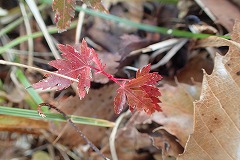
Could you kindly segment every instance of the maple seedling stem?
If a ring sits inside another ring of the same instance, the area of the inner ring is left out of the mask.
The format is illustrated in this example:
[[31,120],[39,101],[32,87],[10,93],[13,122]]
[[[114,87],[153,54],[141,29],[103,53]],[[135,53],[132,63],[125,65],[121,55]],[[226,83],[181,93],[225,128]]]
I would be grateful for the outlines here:
[[132,79],[119,78],[114,78],[118,81],[130,81]]
[[101,70],[92,66],[89,66],[90,68],[98,72],[99,73],[100,73],[106,76],[108,79],[113,81],[120,86],[122,86],[122,85],[119,81],[118,83],[119,80],[124,81],[126,81],[126,79],[122,79],[118,78],[120,79],[114,77],[113,75],[108,73],[103,70]]

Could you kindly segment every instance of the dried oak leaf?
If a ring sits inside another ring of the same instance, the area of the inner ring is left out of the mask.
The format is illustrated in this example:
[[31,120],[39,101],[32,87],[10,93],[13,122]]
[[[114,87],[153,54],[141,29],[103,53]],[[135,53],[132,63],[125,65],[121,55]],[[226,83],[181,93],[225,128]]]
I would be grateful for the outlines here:
[[225,44],[230,46],[228,53],[224,56],[217,54],[215,58],[214,70],[211,75],[204,74],[202,86],[202,92],[200,98],[200,100],[195,103],[195,119],[194,132],[188,140],[184,153],[179,156],[178,160],[214,160],[235,160],[240,159],[239,149],[240,145],[240,120],[239,116],[240,110],[240,71],[240,36],[239,32],[240,28],[240,22],[237,20],[233,29],[232,40],[225,40],[217,37],[212,39],[214,42],[214,39],[224,42],[228,42]]
[[136,109],[139,111],[144,110],[147,114],[151,114],[156,111],[161,111],[161,109],[159,105],[160,101],[158,97],[161,95],[160,91],[153,85],[156,85],[158,81],[162,79],[162,76],[155,72],[153,73],[149,73],[150,71],[150,65],[148,65],[139,70],[138,70],[136,74],[136,78],[133,79],[127,82],[125,80],[122,84],[118,90],[117,88],[117,94],[114,100],[114,107],[115,113],[119,114],[123,109],[126,102],[127,102],[131,111],[135,110]]
[[[198,99],[199,99],[200,93],[200,86],[196,84],[194,85],[189,85],[181,83],[178,83],[177,86],[171,86],[166,84],[162,87],[158,89],[160,89],[162,94],[161,99],[162,102],[161,107],[163,111],[161,112],[156,112],[152,115],[150,119],[160,125],[159,129],[163,129],[167,131],[169,133],[177,138],[178,144],[179,142],[183,148],[186,144],[189,135],[193,133],[193,119],[194,109],[193,102]],[[171,145],[170,148],[172,147]]]
[[175,137],[169,133],[165,130],[163,129],[161,129],[154,132],[154,136],[151,136],[153,144],[153,146],[160,150],[161,148],[161,159],[165,160],[169,157],[177,157],[178,155],[178,154],[183,152],[183,147],[177,142],[176,137]]
[[[202,82],[203,76],[203,74],[202,69],[203,69],[208,73],[210,74],[212,72],[213,68],[213,62],[211,58],[206,58],[209,57],[209,53],[207,51],[203,50],[200,50],[197,55],[190,59],[183,68],[179,70],[176,76],[177,76],[178,82],[190,84],[194,84],[195,81],[196,82]],[[193,81],[194,79],[194,82]]]
[[234,24],[234,19],[239,18],[240,14],[240,11],[237,5],[236,5],[230,1],[226,0],[218,1],[219,2],[218,5],[215,5],[213,1],[206,0],[202,0],[200,1],[196,1],[206,14],[208,14],[210,18],[219,24],[220,24],[223,26],[230,32],[232,31],[232,28]]

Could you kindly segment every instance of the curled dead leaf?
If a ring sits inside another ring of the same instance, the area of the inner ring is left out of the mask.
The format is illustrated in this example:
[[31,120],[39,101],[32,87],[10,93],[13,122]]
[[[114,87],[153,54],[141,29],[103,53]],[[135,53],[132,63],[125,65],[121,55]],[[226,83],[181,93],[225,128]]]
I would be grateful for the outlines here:
[[162,157],[164,160],[168,157],[170,156],[173,157],[177,157],[178,155],[179,154],[183,152],[183,147],[176,141],[176,137],[173,136],[163,129],[160,129],[153,133],[158,136],[152,136],[153,144],[156,148],[163,150],[162,151]]
[[195,121],[194,132],[188,140],[187,145],[183,154],[179,156],[178,160],[193,160],[191,159],[199,160],[214,160],[212,159],[220,160],[235,160],[240,159],[239,151],[240,143],[240,120],[239,116],[240,110],[240,101],[239,97],[240,93],[240,78],[239,74],[240,68],[240,36],[239,32],[240,28],[240,22],[236,20],[236,24],[233,30],[232,37],[232,41],[218,38],[215,39],[229,46],[229,52],[224,56],[217,54],[215,61],[214,69],[211,75],[204,74],[202,89],[200,100],[195,103]]
[[171,134],[177,137],[179,143],[184,147],[187,141],[188,137],[193,131],[193,104],[194,100],[198,99],[200,94],[200,88],[197,84],[194,86],[179,83],[176,87],[168,85],[164,85],[164,86],[160,88],[162,95],[161,99],[163,107],[162,108],[163,112],[155,112],[151,118],[152,120],[162,126],[159,128],[165,130]]

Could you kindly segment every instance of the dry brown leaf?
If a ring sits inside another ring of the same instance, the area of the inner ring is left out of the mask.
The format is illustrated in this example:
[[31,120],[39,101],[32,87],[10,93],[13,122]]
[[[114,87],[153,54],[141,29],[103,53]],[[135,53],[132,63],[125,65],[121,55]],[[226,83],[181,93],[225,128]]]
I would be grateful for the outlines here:
[[[183,154],[179,156],[178,160],[236,160],[240,159],[240,119],[239,115],[240,111],[240,97],[239,99],[240,91],[240,36],[239,32],[240,28],[240,24],[238,20],[233,30],[232,39],[234,41],[226,41],[229,46],[229,51],[225,56],[217,55],[215,59],[215,63],[213,73],[210,75],[204,74],[202,89],[200,100],[195,103],[195,120],[194,133],[190,137],[187,143],[187,145]],[[223,38],[222,43],[226,42]],[[215,38],[219,41],[222,41],[218,38]]]
[[194,46],[195,48],[208,47],[216,47],[225,46],[229,46],[233,44],[231,43],[235,43],[226,39],[223,39],[219,37],[212,36],[207,38],[199,40],[198,40],[195,46]]
[[[95,24],[94,27],[93,27],[88,30],[88,34],[95,43],[96,43],[106,50],[112,53],[116,53],[118,50],[118,48],[120,41],[119,37],[114,35],[109,32],[109,30],[99,29],[99,25],[97,24]],[[105,24],[105,28],[106,27],[109,25]],[[97,23],[97,20],[95,20],[95,23]]]
[[171,134],[177,137],[180,144],[184,147],[187,141],[188,137],[193,131],[193,101],[199,98],[200,92],[200,87],[196,85],[197,86],[192,86],[180,83],[177,87],[166,85],[160,88],[161,94],[162,92],[161,101],[162,101],[161,105],[163,112],[155,112],[152,117],[152,120],[157,123],[161,125],[161,129],[165,130]]
[[133,35],[129,35],[125,34],[119,38],[121,38],[121,39],[119,47],[119,51],[118,51],[121,56],[122,56],[122,60],[126,58],[126,57],[130,55],[129,54],[130,52],[135,51],[142,48],[146,47],[151,43],[148,39],[139,37],[140,36]]
[[34,129],[47,129],[46,125],[49,123],[43,120],[37,120],[21,117],[12,116],[4,115],[0,115],[0,128],[23,128],[28,129],[26,128],[31,129],[31,128]]
[[[114,113],[113,106],[114,98],[116,93],[115,92],[118,86],[114,84],[115,85],[107,85],[99,89],[90,89],[89,94],[81,101],[78,96],[68,98],[60,103],[57,107],[63,111],[68,114],[88,117],[97,118],[108,120],[113,119],[115,115]],[[71,146],[83,145],[85,142],[72,126],[64,123],[58,124],[52,122],[49,128],[56,135],[61,137],[62,142]],[[106,134],[107,128],[87,125],[78,125],[82,132],[97,146],[101,146],[102,139],[107,136]],[[62,137],[59,133],[63,132]]]
[[47,122],[43,120],[36,120],[22,117],[10,116],[4,115],[0,115],[0,131],[7,131],[14,132],[27,133],[40,134],[39,129],[48,129],[48,122]]
[[190,59],[188,62],[182,69],[178,71],[177,76],[177,80],[182,83],[193,84],[193,80],[195,82],[202,82],[203,74],[202,69],[203,69],[209,74],[212,72],[213,68],[213,63],[212,59],[206,57],[209,55],[206,51],[200,51],[197,55]]
[[[137,30],[137,28],[136,27],[132,27],[128,25],[124,25],[120,23],[117,23],[102,19],[103,18],[97,17],[95,16],[93,22],[94,20],[94,23],[92,27],[87,29],[88,34],[94,42],[101,46],[108,51],[112,53],[118,52],[119,48],[120,41],[119,37],[124,34],[131,33]],[[143,3],[142,1],[137,3],[128,1],[125,1],[120,4],[114,5],[113,5],[110,10],[110,14],[115,15],[121,17],[127,17],[129,21],[130,20],[136,22],[141,22],[143,15]]]
[[211,19],[216,23],[218,23],[224,26],[228,31],[232,31],[233,26],[234,24],[234,20],[240,17],[240,11],[237,6],[232,3],[228,0],[223,0],[217,1],[217,5],[216,6],[216,1],[206,0],[195,0]]
[[[138,1],[137,3],[132,1],[125,1],[118,5],[113,5],[110,11],[111,14],[120,17],[127,17],[127,19],[137,23],[140,23],[143,17],[143,6],[144,2],[142,1]],[[131,33],[137,31],[136,27],[133,27],[129,25],[124,25],[120,23],[114,23],[110,22],[109,25],[110,23],[111,32],[115,34],[116,35],[122,35],[127,33]]]
[[153,145],[157,148],[162,150],[162,158],[165,160],[170,156],[173,157],[177,157],[179,153],[182,153],[183,151],[183,147],[176,141],[176,137],[173,136],[163,129],[160,129],[153,133],[157,135],[152,137],[153,141]]

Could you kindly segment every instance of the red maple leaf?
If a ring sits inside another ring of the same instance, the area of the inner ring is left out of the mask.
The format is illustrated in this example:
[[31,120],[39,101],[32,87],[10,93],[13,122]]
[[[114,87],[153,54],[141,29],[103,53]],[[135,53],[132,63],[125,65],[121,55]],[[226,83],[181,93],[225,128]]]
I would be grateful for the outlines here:
[[159,90],[153,85],[156,85],[158,81],[162,79],[162,78],[159,74],[155,72],[153,73],[149,73],[150,71],[150,64],[140,69],[142,70],[138,70],[136,74],[136,78],[133,79],[129,81],[124,81],[121,86],[117,91],[117,94],[114,100],[114,107],[115,113],[119,114],[122,111],[125,104],[127,102],[131,111],[135,110],[136,109],[140,111],[140,110],[144,110],[147,114],[151,114],[156,111],[161,111],[161,109],[159,105],[160,101],[158,98],[161,94]]
[[[84,39],[80,47],[80,51],[78,51],[71,46],[69,45],[65,45],[59,44],[58,46],[59,50],[63,53],[62,56],[66,59],[59,59],[49,62],[50,65],[58,69],[56,72],[57,73],[67,76],[78,80],[78,90],[80,99],[84,98],[90,87],[91,75],[91,69],[93,64],[92,63],[94,62],[97,68],[96,69],[100,72],[104,69],[97,55],[94,50],[86,46],[88,45]],[[61,90],[70,86],[72,82],[71,80],[64,78],[52,74],[48,74],[47,73],[46,78],[35,84],[33,86],[35,89],[40,88],[45,89],[50,88],[57,87],[58,90]]]

